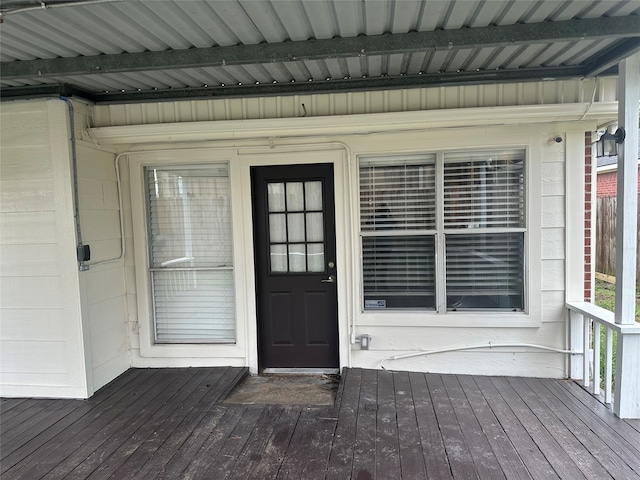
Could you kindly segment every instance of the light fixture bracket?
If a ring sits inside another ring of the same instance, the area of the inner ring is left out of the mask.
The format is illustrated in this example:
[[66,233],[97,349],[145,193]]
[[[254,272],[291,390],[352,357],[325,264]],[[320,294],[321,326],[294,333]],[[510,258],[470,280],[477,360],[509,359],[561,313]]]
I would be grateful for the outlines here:
[[616,144],[622,144],[624,141],[626,137],[626,132],[624,128],[618,128],[614,134],[613,135],[615,139]]

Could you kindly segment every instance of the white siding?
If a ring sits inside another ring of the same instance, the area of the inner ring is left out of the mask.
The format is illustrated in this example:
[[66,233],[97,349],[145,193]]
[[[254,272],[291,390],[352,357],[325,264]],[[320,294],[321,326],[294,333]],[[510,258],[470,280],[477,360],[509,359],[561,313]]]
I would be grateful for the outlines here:
[[62,100],[3,103],[1,115],[0,212],[0,278],[2,282],[0,298],[1,327],[0,332],[0,394],[7,396],[86,397],[88,393],[80,304],[77,264],[75,257],[75,233],[73,213],[67,107]]
[[83,244],[91,247],[91,259],[88,263],[90,270],[80,273],[80,284],[82,295],[83,314],[91,362],[93,391],[104,385],[129,368],[130,364],[127,327],[125,271],[124,260],[120,259],[121,248],[118,194],[114,162],[115,154],[99,149],[93,144],[80,143],[77,148],[78,164],[78,182],[81,228]]
[[595,101],[615,101],[616,78],[602,78],[595,80],[572,80],[465,86],[455,86],[308,95],[163,102],[137,104],[103,105],[95,107],[92,126],[96,127],[184,122],[221,121],[256,119],[310,117],[429,110],[482,107],[589,103],[593,97]]
[[[384,358],[416,351],[489,343],[532,343],[560,349],[566,347],[565,299],[575,279],[582,278],[583,254],[571,239],[582,238],[581,222],[568,222],[568,197],[576,194],[579,186],[564,173],[569,170],[583,172],[584,131],[596,127],[592,123],[559,122],[547,124],[428,129],[424,131],[351,135],[347,123],[329,140],[321,137],[286,141],[297,144],[281,151],[310,152],[325,148],[344,153],[339,143],[318,147],[319,142],[342,142],[351,151],[351,163],[343,165],[336,187],[338,215],[342,220],[341,286],[346,292],[340,307],[342,365],[378,367]],[[221,157],[212,148],[210,158],[231,159],[236,247],[241,257],[236,274],[244,286],[242,307],[238,313],[239,346],[227,355],[222,348],[210,356],[175,354],[142,357],[137,306],[150,300],[137,297],[136,265],[145,263],[134,255],[134,229],[144,229],[141,184],[131,185],[126,160],[121,164],[126,253],[124,259],[91,267],[86,273],[77,271],[66,105],[60,100],[3,103],[2,108],[2,151],[0,194],[1,340],[2,395],[85,397],[127,368],[225,364],[257,366],[249,172],[251,161],[246,152],[231,149]],[[357,232],[349,242],[351,213],[357,224],[357,156],[361,154],[432,151],[450,148],[486,148],[509,145],[528,148],[530,161],[528,225],[531,294],[528,315],[438,315],[429,313],[380,316],[359,312]],[[489,107],[590,102],[595,82],[568,81],[264,98],[169,102],[132,105],[92,106],[76,104],[76,132],[83,140],[78,145],[80,205],[84,243],[91,245],[92,263],[113,259],[120,254],[120,235],[113,152],[95,144],[84,127],[214,121],[233,127],[229,120],[264,119],[268,128],[278,128],[277,118],[301,117],[303,102],[310,116],[321,116],[411,111],[423,109],[461,109],[451,114],[464,120],[464,107]],[[384,363],[386,367],[449,372],[565,377],[565,355],[518,347],[447,353]],[[168,143],[166,133],[154,147],[172,151],[170,158],[182,158],[176,149],[209,146],[202,143]],[[371,350],[361,351],[346,335],[353,320],[356,334],[372,335]],[[256,142],[238,140],[235,146],[252,145],[251,155],[264,163],[268,153],[280,160],[279,148],[255,149]],[[600,79],[595,100],[613,101],[607,79]],[[148,148],[123,144],[120,151]],[[564,138],[563,144],[550,141],[556,134]],[[138,211],[134,225],[132,211]]]
[[[500,127],[476,127],[367,135],[335,135],[325,147],[340,151],[339,141],[349,146],[352,157],[350,176],[346,163],[343,171],[352,185],[336,184],[348,201],[337,202],[340,217],[348,220],[350,207],[357,213],[358,190],[356,157],[360,155],[421,152],[455,148],[525,147],[528,151],[528,213],[529,307],[527,313],[453,313],[360,312],[360,300],[357,240],[349,247],[350,242],[340,242],[342,265],[355,266],[355,270],[342,277],[341,287],[348,291],[341,306],[349,312],[341,318],[341,342],[348,344],[348,324],[355,317],[355,335],[366,334],[373,336],[370,350],[361,351],[358,344],[351,345],[350,360],[347,355],[341,359],[343,365],[378,368],[384,359],[413,352],[482,344],[533,344],[562,350],[566,347],[565,302],[565,257],[570,249],[573,256],[580,256],[580,248],[567,249],[565,209],[566,178],[565,173],[566,140],[559,144],[549,139],[559,135],[583,146],[585,125],[576,123]],[[508,347],[438,354],[383,362],[386,368],[464,373],[562,377],[566,375],[566,355],[517,345]],[[132,328],[133,365],[146,366],[199,365],[217,362],[221,359],[176,356],[163,358],[139,357],[140,340]],[[249,174],[232,178],[235,205],[244,204],[244,214],[233,230],[251,231]],[[279,162],[285,157],[264,146],[264,155],[252,148],[250,156],[240,152],[224,151],[224,156],[247,173],[252,162],[266,162],[269,155]],[[141,185],[130,185],[126,178],[122,184],[131,187],[132,197],[127,195],[124,207],[128,237],[132,229],[144,229],[142,212],[137,214],[135,222],[130,221],[131,198],[142,199]],[[130,265],[127,269],[127,280],[129,315],[135,318],[137,309],[135,291],[132,287],[136,272]],[[322,139],[301,139],[298,146],[289,146],[284,151],[308,152],[321,150]],[[188,153],[178,154],[175,149],[196,147],[206,151],[206,144],[160,145],[174,158],[187,157]],[[256,320],[250,306],[246,314],[238,317],[239,326],[251,332]],[[246,234],[235,246],[243,250],[247,259],[252,259],[251,235]],[[254,369],[256,339],[249,337],[247,345],[247,360]],[[245,271],[238,270],[239,275],[252,280],[252,264],[249,260]],[[253,297],[253,280],[244,284],[246,297]],[[222,153],[214,148],[205,157],[214,159]],[[571,163],[581,165],[584,159],[576,158]],[[352,285],[348,277],[355,274],[356,280]],[[149,322],[143,314],[139,322]],[[350,232],[346,221],[343,232]],[[228,357],[228,362],[236,362],[237,358]],[[133,210],[144,211],[139,204]]]

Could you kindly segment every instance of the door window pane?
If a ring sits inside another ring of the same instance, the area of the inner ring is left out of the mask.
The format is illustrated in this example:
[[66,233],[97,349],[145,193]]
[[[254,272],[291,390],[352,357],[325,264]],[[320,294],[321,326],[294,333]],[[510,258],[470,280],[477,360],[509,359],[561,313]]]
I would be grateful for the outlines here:
[[307,216],[306,228],[307,230],[307,241],[313,242],[317,242],[324,241],[324,230],[323,213],[308,213]]
[[304,213],[290,213],[287,215],[288,225],[288,242],[305,242],[305,236]]
[[287,211],[291,212],[304,210],[304,199],[303,182],[286,182],[286,189]]
[[307,253],[308,271],[313,272],[324,272],[325,268],[324,243],[312,243],[307,245]]
[[270,183],[267,185],[268,197],[268,208],[269,212],[285,212],[285,190],[284,183]]
[[286,224],[286,214],[269,214],[269,231],[271,242],[275,242],[282,243],[286,242],[287,235]]
[[305,205],[307,211],[323,211],[322,182],[318,181],[309,181],[305,183]]
[[270,254],[271,272],[288,272],[287,263],[287,249],[286,245],[282,244],[270,245]]
[[306,263],[306,251],[305,244],[289,244],[289,272],[307,272]]

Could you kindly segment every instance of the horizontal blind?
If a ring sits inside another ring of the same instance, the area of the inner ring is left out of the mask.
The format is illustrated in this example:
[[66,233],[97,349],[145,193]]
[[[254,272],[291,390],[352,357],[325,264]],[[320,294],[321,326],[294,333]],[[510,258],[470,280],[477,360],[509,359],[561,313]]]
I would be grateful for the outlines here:
[[232,262],[232,245],[230,205],[230,187],[226,164],[206,169],[147,169],[149,208],[150,234],[150,258],[152,267],[197,267],[230,266]]
[[449,229],[470,228],[523,228],[525,224],[524,213],[524,149],[474,152],[446,153],[444,167],[444,226]]
[[156,339],[160,342],[177,342],[231,341],[235,339],[235,310],[233,290],[233,272],[228,270],[205,271],[201,270],[153,271],[154,306],[156,323]]
[[448,308],[463,307],[476,308],[482,307],[511,308],[523,309],[524,292],[524,232],[511,233],[479,234],[451,234],[446,236],[446,284]]
[[227,165],[213,165],[209,167],[147,168],[147,180],[151,275],[152,281],[156,341],[173,343],[196,342],[230,342],[235,340],[235,303],[234,298],[232,234],[230,199],[230,187]]
[[435,155],[424,155],[422,156],[363,159],[359,162],[361,231],[376,231],[388,229],[406,230],[435,229]]
[[[374,236],[362,238],[363,273],[363,280],[365,300],[365,308],[367,299],[376,299],[385,300],[388,307],[412,307],[426,304],[424,299],[399,298],[402,297],[435,297],[435,253],[433,236]],[[392,297],[399,297],[395,301]]]

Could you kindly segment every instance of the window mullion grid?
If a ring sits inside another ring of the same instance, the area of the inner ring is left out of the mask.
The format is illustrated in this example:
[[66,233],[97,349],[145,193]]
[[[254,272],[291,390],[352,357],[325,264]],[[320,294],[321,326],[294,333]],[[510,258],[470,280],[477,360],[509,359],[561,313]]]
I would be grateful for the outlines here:
[[284,188],[284,205],[285,227],[285,256],[287,263],[287,272],[291,271],[290,263],[289,242],[289,223],[288,200],[288,182],[283,182]]
[[435,245],[436,253],[435,263],[436,309],[438,314],[442,314],[446,313],[446,250],[444,230],[444,153],[440,152],[436,158],[435,186],[436,190],[436,203],[435,207],[436,223]]

